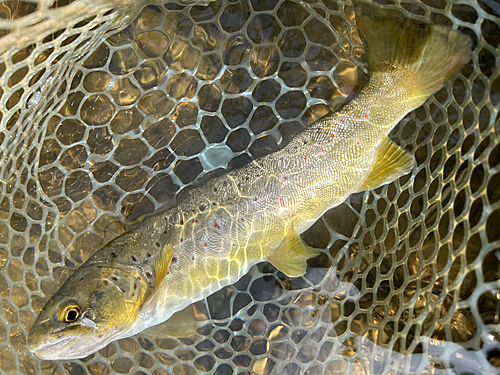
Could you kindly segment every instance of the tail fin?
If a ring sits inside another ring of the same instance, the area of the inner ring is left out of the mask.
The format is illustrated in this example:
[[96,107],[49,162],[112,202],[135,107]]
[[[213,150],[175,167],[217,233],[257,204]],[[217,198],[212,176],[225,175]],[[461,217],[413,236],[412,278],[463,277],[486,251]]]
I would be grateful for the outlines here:
[[357,0],[353,0],[354,4],[358,29],[365,46],[371,73],[389,68],[400,67],[405,68],[414,75],[416,86],[412,93],[413,98],[422,97],[422,104],[428,97],[441,88],[448,79],[464,64],[470,59],[471,49],[471,42],[469,37],[457,31],[453,31],[442,26],[426,24],[417,20],[405,18],[401,12],[390,10],[383,10],[373,5],[362,3]]

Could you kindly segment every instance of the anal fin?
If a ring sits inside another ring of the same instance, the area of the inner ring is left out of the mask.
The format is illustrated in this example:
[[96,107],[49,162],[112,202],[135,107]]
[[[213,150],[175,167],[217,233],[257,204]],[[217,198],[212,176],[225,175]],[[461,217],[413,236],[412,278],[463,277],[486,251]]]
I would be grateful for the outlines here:
[[160,324],[150,327],[140,333],[143,334],[153,339],[170,337],[173,338],[183,338],[190,337],[195,333],[199,323],[196,317],[195,307],[192,303],[184,309],[175,313],[166,321]]
[[307,264],[307,260],[320,254],[321,251],[306,244],[297,233],[293,231],[289,231],[278,247],[278,248],[272,251],[271,255],[267,257],[267,260],[273,264],[276,268],[285,274],[290,277],[298,277],[303,276],[306,272]]
[[407,174],[412,170],[414,163],[414,157],[395,143],[384,136],[384,137],[379,147],[376,152],[375,159],[365,178],[358,187],[357,191],[362,191],[376,188],[382,185],[389,183],[402,176]]
[[165,277],[167,275],[170,264],[174,254],[173,247],[170,243],[169,245],[165,245],[156,257],[155,262],[155,290],[161,282]]

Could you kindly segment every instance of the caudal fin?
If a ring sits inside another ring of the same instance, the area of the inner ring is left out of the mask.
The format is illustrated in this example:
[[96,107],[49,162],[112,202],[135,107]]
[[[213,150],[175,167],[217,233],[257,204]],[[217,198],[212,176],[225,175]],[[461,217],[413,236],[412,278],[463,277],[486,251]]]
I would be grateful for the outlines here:
[[366,49],[369,66],[371,73],[383,70],[403,68],[410,74],[414,75],[411,95],[415,99],[419,98],[422,103],[431,95],[442,87],[447,80],[464,64],[470,59],[471,51],[471,42],[469,37],[457,31],[450,30],[446,27],[426,24],[417,20],[405,18],[401,11],[383,10],[375,6],[354,0],[357,26]]

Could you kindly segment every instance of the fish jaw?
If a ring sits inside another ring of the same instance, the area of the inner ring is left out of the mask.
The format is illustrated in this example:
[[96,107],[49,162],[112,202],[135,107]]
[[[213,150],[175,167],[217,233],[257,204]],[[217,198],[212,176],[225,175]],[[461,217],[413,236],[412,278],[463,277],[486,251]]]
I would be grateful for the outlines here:
[[67,360],[83,358],[103,348],[116,339],[114,335],[105,340],[101,337],[97,340],[93,340],[89,335],[95,329],[88,326],[88,333],[84,341],[82,340],[81,333],[76,334],[56,332],[48,336],[38,334],[35,329],[30,331],[28,338],[28,349],[41,359],[46,360]]
[[91,324],[87,327],[78,326],[78,331],[72,332],[72,330],[63,330],[46,335],[47,328],[41,325],[34,325],[30,331],[28,337],[28,349],[38,357],[43,360],[68,360],[84,358],[107,346],[112,342],[121,338],[130,336],[129,332],[134,328],[132,326],[126,329],[118,329],[104,333],[98,331],[96,327]]
[[[47,342],[34,342],[30,340],[28,345],[31,352],[41,359],[44,360],[48,360],[73,359],[82,358],[90,354],[85,350],[81,350],[82,348],[77,341],[77,337],[63,337],[58,339]],[[78,352],[77,352],[72,348],[79,347]]]

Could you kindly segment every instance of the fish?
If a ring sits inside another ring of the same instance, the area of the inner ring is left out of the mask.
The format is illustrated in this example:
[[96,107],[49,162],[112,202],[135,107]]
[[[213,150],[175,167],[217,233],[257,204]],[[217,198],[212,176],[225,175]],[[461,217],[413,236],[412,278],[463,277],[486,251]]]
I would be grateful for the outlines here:
[[212,179],[186,192],[177,206],[146,218],[130,230],[102,247],[75,271],[46,303],[30,330],[28,337],[29,349],[39,358],[47,360],[69,360],[88,356],[116,340],[140,333],[156,335],[193,335],[198,317],[192,307],[194,303],[239,280],[255,264],[266,261],[291,278],[303,276],[307,269],[307,262],[322,252],[304,242],[300,235],[310,227],[327,211],[343,202],[353,193],[376,188],[411,172],[414,164],[414,157],[387,137],[389,133],[405,115],[419,107],[471,58],[471,39],[458,31],[408,18],[394,10],[383,11],[374,4],[364,4],[355,1],[355,10],[358,32],[364,44],[371,78],[353,100],[310,125],[294,138],[281,150],[254,160],[245,166]]

